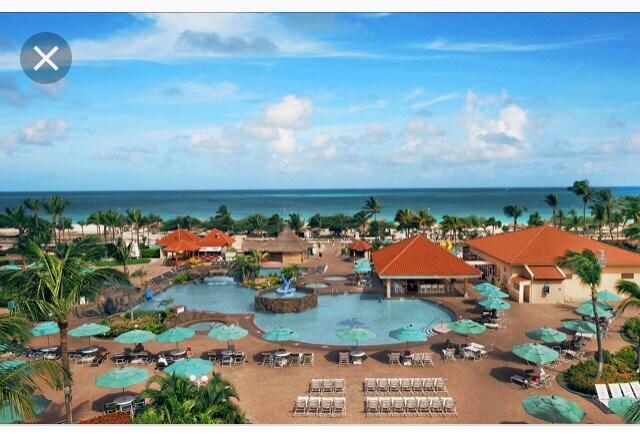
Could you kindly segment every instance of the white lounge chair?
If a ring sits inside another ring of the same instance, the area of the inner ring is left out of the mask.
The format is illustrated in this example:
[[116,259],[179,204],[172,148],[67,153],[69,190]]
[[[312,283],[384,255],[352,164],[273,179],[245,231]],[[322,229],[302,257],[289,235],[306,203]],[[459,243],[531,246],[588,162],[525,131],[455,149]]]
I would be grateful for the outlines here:
[[455,349],[453,348],[446,348],[441,351],[442,356],[444,361],[455,361]]
[[384,378],[380,378],[378,379],[377,380],[377,389],[379,394],[388,394],[389,392],[389,383],[388,379]]
[[595,384],[596,394],[593,398],[595,403],[601,407],[603,411],[608,412],[609,408],[608,406],[610,398],[608,390],[606,385],[602,384]]
[[443,413],[444,415],[449,414],[454,414],[457,418],[458,416],[458,411],[457,413],[456,403],[454,399],[450,397],[449,397],[441,399],[443,400]]
[[620,386],[622,393],[624,397],[635,398],[637,398],[636,397],[631,387],[630,383],[620,383]]
[[307,410],[307,403],[308,397],[298,397],[295,402],[294,407],[294,417],[298,414],[305,414],[306,416]]
[[386,413],[387,415],[391,415],[393,414],[392,409],[392,401],[390,397],[383,397],[385,398],[380,398],[380,404],[379,413],[381,414]]
[[346,385],[345,379],[334,379],[333,382],[333,391],[334,395],[339,395],[340,393],[343,397],[345,395]]
[[310,382],[309,389],[309,393],[312,394],[320,394],[321,392],[321,380],[319,379],[312,379]]
[[411,394],[412,392],[412,383],[410,378],[403,378],[401,379],[400,380],[400,390],[401,394],[407,393]]
[[319,414],[320,408],[320,398],[318,397],[309,397],[307,404],[307,416],[310,414]]
[[448,394],[447,388],[446,385],[446,379],[440,378],[436,378],[435,381],[435,391],[438,392],[442,392],[446,394]]
[[400,380],[396,378],[391,378],[393,379],[389,379],[389,394],[399,394],[400,392]]
[[414,414],[418,417],[418,402],[416,398],[415,397],[411,397],[406,399],[405,404],[405,416],[409,414]]
[[366,416],[369,416],[369,414],[374,414],[380,416],[380,403],[379,398],[375,397],[366,397],[365,404],[365,412]]
[[412,390],[413,394],[424,394],[424,380],[426,379],[420,378],[415,378],[411,379]]
[[634,381],[630,383],[630,385],[635,395],[635,397],[640,399],[640,382],[636,381]]
[[393,397],[392,400],[392,411],[393,415],[397,414],[401,414],[406,416],[405,403],[404,399],[401,397]]
[[443,401],[441,398],[437,397],[431,397],[430,400],[431,400],[431,404],[430,408],[431,414],[438,413],[442,414],[445,417]]
[[435,384],[435,379],[433,378],[426,378],[424,379],[423,380],[423,392],[425,392],[425,393],[429,391],[434,393],[436,389]]
[[325,393],[332,394],[333,394],[333,380],[331,379],[324,379],[322,380],[321,381],[321,394],[324,395]]
[[432,415],[431,410],[431,402],[430,398],[422,397],[418,399],[418,414],[427,414]]
[[338,397],[333,399],[333,404],[332,417],[336,415],[346,417],[346,398],[342,397]]
[[318,414],[318,416],[322,416],[324,414],[332,415],[333,411],[333,399],[331,398],[322,398],[320,402],[320,406]]
[[376,379],[371,378],[367,378],[364,382],[364,389],[365,395],[368,393],[372,393],[377,394],[377,384]]
[[608,386],[611,393],[611,398],[622,398],[623,394],[620,385],[617,383],[612,383]]

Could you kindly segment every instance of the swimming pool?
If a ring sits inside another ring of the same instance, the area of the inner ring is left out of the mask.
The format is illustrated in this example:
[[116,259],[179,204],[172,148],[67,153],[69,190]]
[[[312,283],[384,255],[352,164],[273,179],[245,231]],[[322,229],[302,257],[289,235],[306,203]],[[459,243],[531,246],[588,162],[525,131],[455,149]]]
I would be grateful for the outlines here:
[[[277,274],[281,273],[282,269],[283,268],[261,268],[260,267],[259,276],[264,277],[271,275]],[[307,268],[300,268],[300,272],[301,274],[305,274],[307,272]]]
[[254,323],[265,332],[283,326],[300,332],[300,341],[317,344],[336,345],[351,345],[340,340],[337,336],[338,332],[358,326],[366,328],[376,334],[376,338],[360,344],[367,345],[398,343],[396,339],[389,336],[390,331],[397,329],[407,324],[411,324],[428,332],[436,325],[455,320],[455,315],[445,307],[423,300],[401,299],[384,299],[378,294],[341,294],[318,296],[318,307],[302,313],[284,314],[275,314],[256,311],[254,305],[255,291],[235,284],[232,279],[224,277],[207,278],[203,284],[173,286],[153,298],[142,303],[137,309],[157,309],[160,301],[172,298],[174,303],[186,305],[190,309],[212,311],[233,314],[255,314]]
[[311,289],[316,289],[325,288],[330,286],[330,284],[326,283],[309,283],[305,285],[306,288]]
[[225,324],[224,322],[216,321],[201,321],[203,322],[199,322],[188,325],[187,327],[196,331],[209,331],[215,327],[217,327],[221,326]]

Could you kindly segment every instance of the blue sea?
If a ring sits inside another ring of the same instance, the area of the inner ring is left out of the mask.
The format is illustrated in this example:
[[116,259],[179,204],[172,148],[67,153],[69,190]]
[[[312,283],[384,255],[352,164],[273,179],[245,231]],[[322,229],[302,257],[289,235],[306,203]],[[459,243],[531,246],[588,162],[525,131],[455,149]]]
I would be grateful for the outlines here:
[[[187,214],[204,220],[212,216],[220,205],[226,204],[235,218],[241,218],[254,213],[261,213],[267,216],[277,213],[286,217],[290,213],[300,213],[304,219],[317,213],[328,214],[342,213],[352,215],[360,210],[369,196],[377,197],[384,207],[381,216],[392,221],[397,209],[428,210],[439,219],[445,214],[463,216],[473,214],[486,217],[495,217],[503,221],[507,220],[501,211],[504,206],[512,204],[528,207],[523,222],[531,212],[538,211],[545,219],[551,216],[551,210],[544,202],[544,196],[550,192],[558,195],[561,208],[566,211],[572,208],[582,212],[582,201],[564,188],[479,188],[471,189],[457,188],[453,189],[393,189],[289,190],[153,191],[100,191],[78,192],[54,192],[67,198],[70,203],[64,214],[75,222],[84,219],[97,209],[115,209],[123,212],[129,208],[142,208],[145,213],[154,213],[166,219]],[[25,198],[49,196],[52,192],[42,192],[30,193],[11,192],[0,194],[0,208],[18,206]],[[631,195],[640,195],[640,187],[612,187],[614,196]]]

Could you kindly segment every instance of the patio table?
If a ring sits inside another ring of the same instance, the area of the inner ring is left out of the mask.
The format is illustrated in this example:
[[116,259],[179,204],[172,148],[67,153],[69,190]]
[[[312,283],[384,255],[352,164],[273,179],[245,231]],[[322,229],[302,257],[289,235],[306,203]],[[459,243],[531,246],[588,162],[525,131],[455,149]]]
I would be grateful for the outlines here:
[[220,352],[224,356],[231,356],[235,355],[236,351],[228,349],[226,349]]
[[83,354],[92,354],[98,352],[99,348],[98,346],[91,346],[83,348],[79,351]]
[[124,396],[117,397],[114,401],[118,406],[120,408],[128,404],[131,404],[135,398],[134,396],[130,395],[122,395]]
[[48,345],[50,346],[45,346],[39,349],[41,351],[39,352],[48,353],[53,353],[57,351],[58,350],[58,346],[52,345]]
[[187,350],[174,349],[169,352],[169,354],[174,360],[177,359],[181,359],[186,357]]
[[278,357],[285,358],[289,357],[291,354],[291,352],[287,351],[276,351],[275,353],[274,351],[274,356]]

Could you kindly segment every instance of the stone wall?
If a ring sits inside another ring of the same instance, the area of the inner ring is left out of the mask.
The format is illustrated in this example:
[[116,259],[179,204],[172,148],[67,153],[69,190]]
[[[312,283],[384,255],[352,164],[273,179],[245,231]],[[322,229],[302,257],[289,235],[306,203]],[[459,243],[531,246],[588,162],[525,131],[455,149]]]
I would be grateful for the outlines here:
[[134,307],[141,303],[146,299],[145,292],[138,289],[124,286],[114,286],[106,286],[94,299],[85,304],[76,306],[75,310],[77,317],[87,317],[105,315],[111,315],[117,313],[128,311],[131,307],[132,300]]
[[218,321],[227,322],[223,315],[213,312],[190,310],[186,310],[165,320],[164,325],[165,329],[170,329],[176,326],[181,325],[185,326],[196,322],[207,321]]
[[318,301],[316,292],[310,292],[303,296],[275,298],[261,296],[261,292],[258,292],[254,299],[256,309],[263,312],[278,313],[295,313],[304,312],[317,307]]

